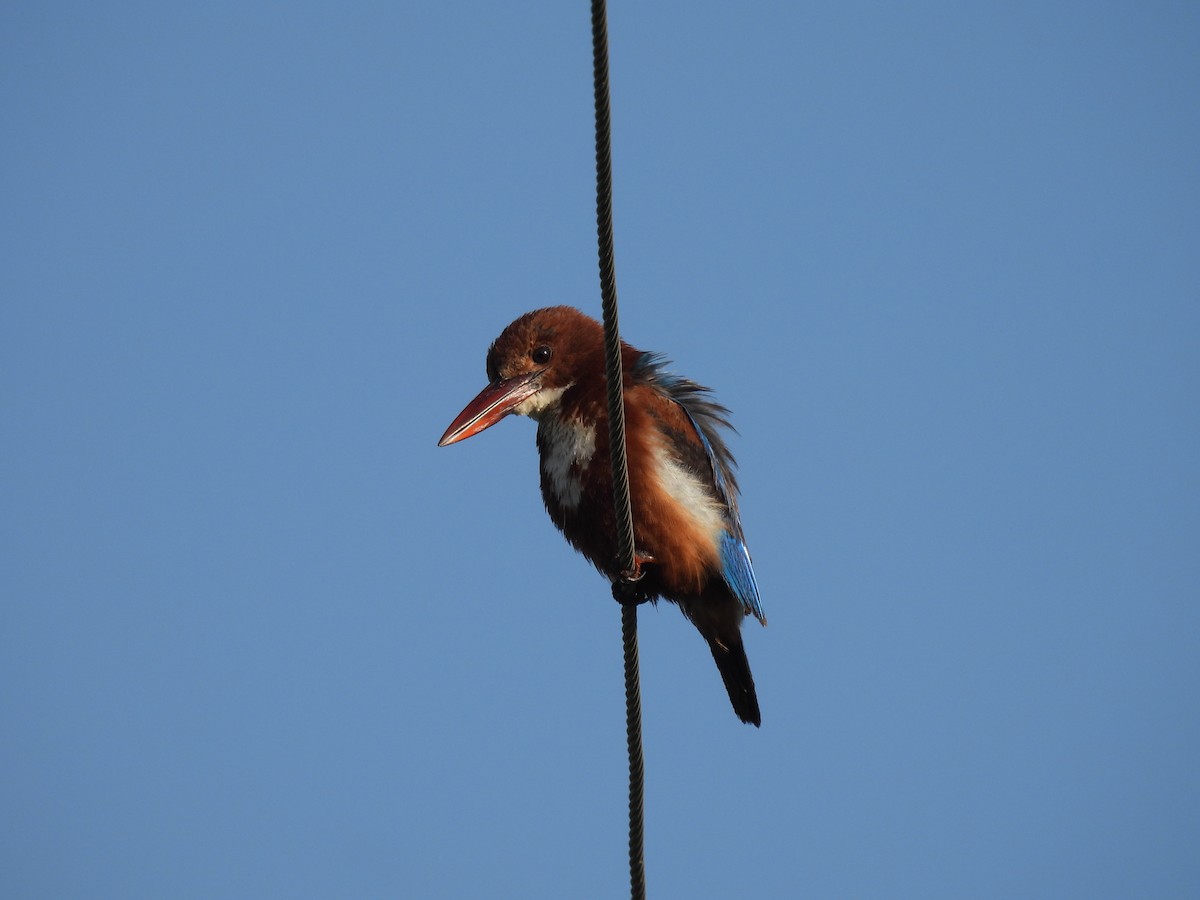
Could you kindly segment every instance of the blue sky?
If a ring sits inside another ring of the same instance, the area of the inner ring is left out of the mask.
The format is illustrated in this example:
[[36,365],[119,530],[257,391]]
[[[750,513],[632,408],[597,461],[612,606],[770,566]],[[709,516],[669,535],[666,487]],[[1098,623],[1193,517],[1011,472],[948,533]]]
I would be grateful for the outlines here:
[[[1,507],[0,876],[10,897],[613,897],[625,892],[625,767],[618,611],[601,579],[560,540],[540,507],[532,423],[515,419],[452,449],[434,446],[447,423],[483,384],[486,346],[521,311],[561,302],[599,313],[594,247],[590,48],[586,5],[568,4],[8,4],[0,14]],[[702,640],[671,606],[641,612],[649,890],[657,897],[1195,897],[1200,890],[1200,590],[1197,365],[1200,312],[1200,11],[1185,3],[654,4],[611,9],[618,280],[625,337],[714,389],[735,414],[746,529],[770,626],[746,628],[764,716],[761,731],[737,723]]]

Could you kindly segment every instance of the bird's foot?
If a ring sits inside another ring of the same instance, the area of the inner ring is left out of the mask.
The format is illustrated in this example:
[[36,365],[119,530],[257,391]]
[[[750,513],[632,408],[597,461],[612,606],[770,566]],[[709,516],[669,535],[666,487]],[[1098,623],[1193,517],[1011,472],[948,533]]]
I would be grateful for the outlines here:
[[643,566],[654,561],[653,555],[635,552],[633,569],[621,572],[612,585],[613,598],[623,605],[638,605],[652,599],[654,594],[645,590],[640,583],[644,576]]

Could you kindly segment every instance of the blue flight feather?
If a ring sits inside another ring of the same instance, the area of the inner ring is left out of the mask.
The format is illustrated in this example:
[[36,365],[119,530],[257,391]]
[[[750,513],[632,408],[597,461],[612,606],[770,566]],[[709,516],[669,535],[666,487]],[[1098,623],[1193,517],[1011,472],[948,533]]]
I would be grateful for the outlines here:
[[721,539],[720,551],[723,578],[735,595],[742,603],[747,614],[753,614],[761,623],[766,624],[765,616],[762,609],[758,590],[748,550],[744,542],[730,532],[723,532]]

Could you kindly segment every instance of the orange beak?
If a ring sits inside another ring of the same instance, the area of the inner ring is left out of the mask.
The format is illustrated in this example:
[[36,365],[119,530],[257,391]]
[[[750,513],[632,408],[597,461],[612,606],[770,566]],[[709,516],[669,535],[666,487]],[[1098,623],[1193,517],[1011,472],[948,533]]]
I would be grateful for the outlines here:
[[540,380],[541,370],[536,371],[493,382],[483,389],[462,411],[450,425],[439,441],[437,446],[447,446],[475,435],[490,427],[514,411],[515,407],[541,390]]

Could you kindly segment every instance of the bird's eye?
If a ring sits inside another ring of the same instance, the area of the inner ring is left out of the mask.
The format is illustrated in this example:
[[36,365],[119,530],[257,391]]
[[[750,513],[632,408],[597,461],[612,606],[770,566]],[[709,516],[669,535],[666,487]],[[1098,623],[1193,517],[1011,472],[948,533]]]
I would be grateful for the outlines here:
[[552,349],[548,346],[542,345],[533,350],[531,356],[532,360],[537,364],[542,365],[548,363],[552,355]]

